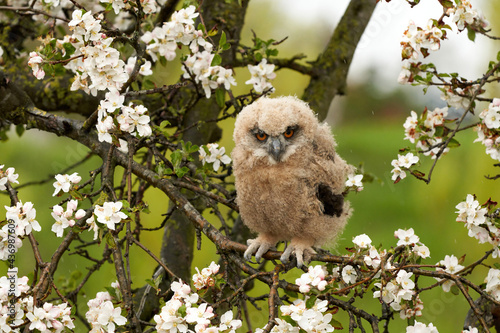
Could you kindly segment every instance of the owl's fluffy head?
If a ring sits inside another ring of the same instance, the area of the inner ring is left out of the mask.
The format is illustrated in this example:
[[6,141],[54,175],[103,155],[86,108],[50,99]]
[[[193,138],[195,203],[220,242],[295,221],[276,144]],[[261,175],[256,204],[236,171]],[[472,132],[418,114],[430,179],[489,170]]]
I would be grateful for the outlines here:
[[236,119],[233,137],[236,146],[251,151],[253,156],[265,158],[272,164],[285,161],[296,152],[298,148],[311,143],[318,128],[319,124],[315,115],[306,103],[295,97],[289,96],[273,98],[263,97],[243,109]]

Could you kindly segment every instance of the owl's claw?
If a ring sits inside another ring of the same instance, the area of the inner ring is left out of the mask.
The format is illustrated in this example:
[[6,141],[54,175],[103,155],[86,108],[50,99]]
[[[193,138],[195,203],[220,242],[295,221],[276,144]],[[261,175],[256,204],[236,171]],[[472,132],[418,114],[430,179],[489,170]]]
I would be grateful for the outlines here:
[[268,250],[274,246],[274,244],[264,241],[258,238],[255,239],[249,239],[247,242],[248,247],[243,256],[248,261],[250,261],[253,254],[255,253],[255,259],[258,264],[262,258],[262,257]]
[[290,255],[291,255],[293,250],[293,246],[289,245],[290,246],[287,246],[285,250],[281,256],[280,259],[281,262],[285,264],[288,263]]
[[287,247],[280,258],[281,262],[285,264],[288,263],[290,255],[294,253],[297,259],[297,267],[300,268],[303,266],[304,262],[310,262],[312,255],[316,254],[313,248],[309,246],[305,246],[301,244],[297,244],[292,241]]

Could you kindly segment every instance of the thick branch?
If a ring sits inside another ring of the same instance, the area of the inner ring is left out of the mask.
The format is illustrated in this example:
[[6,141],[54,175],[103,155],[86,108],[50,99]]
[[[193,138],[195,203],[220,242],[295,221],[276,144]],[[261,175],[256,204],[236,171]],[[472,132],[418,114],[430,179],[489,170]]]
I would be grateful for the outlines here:
[[6,99],[20,98],[22,95],[22,103],[29,97],[30,102],[38,108],[47,111],[60,111],[79,114],[85,116],[92,114],[99,104],[99,98],[88,95],[82,91],[71,91],[67,88],[70,86],[71,77],[68,75],[63,76],[49,77],[43,80],[36,80],[31,73],[25,69],[19,68],[15,65],[4,71],[0,71],[0,112],[14,111],[16,104],[9,103]]
[[341,95],[345,94],[346,82],[348,71],[358,43],[368,23],[376,5],[376,1],[372,0],[352,0],[323,52],[312,65],[316,70],[307,87],[302,98],[310,104],[311,108],[317,112],[320,119],[322,120],[326,118],[331,102],[336,95]]

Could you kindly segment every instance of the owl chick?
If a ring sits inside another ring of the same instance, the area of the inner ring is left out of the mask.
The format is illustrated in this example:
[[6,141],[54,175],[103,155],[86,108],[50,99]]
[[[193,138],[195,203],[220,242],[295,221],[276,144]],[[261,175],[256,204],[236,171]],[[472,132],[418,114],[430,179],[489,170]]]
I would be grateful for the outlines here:
[[253,231],[258,233],[258,238],[247,241],[249,246],[243,256],[249,261],[254,253],[257,261],[279,241],[290,241],[281,258],[281,262],[288,262],[290,254],[295,253],[299,267],[315,253],[312,247],[331,242],[343,229],[351,212],[348,202],[345,202],[342,193],[348,173],[352,171],[351,167],[334,152],[336,144],[326,123],[320,124],[316,116],[306,103],[294,97],[269,98],[264,97],[245,107],[237,117],[233,137],[235,145],[232,155],[238,204],[243,222]]

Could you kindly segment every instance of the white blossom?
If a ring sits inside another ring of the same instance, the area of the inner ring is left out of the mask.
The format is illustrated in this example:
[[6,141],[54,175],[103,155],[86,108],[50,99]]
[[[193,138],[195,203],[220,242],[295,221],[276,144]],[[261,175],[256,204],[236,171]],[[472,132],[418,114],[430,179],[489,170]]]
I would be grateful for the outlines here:
[[68,227],[72,227],[75,223],[75,219],[80,219],[85,215],[85,211],[81,209],[77,211],[78,200],[72,200],[68,202],[66,211],[60,205],[55,205],[51,214],[55,221],[55,222],[52,226],[52,231],[55,232],[57,237],[62,237],[64,230]]
[[190,323],[194,323],[207,326],[210,324],[210,320],[213,316],[214,318],[213,308],[206,303],[202,303],[198,308],[192,307],[188,307],[186,310],[186,314],[185,318],[186,322]]
[[478,133],[478,138],[473,142],[481,142],[486,148],[486,153],[495,160],[500,160],[500,136],[498,135],[498,131],[500,127],[500,98],[494,98],[492,102],[489,104],[488,108],[482,111],[479,116],[482,121],[474,130]]
[[186,59],[182,68],[184,72],[183,77],[188,78],[193,77],[196,83],[201,83],[202,87],[207,98],[210,98],[212,90],[222,85],[227,89],[229,89],[231,85],[236,85],[236,81],[232,78],[233,73],[231,69],[226,69],[220,66],[211,66],[215,54],[205,51],[196,53]]
[[[465,267],[458,263],[458,258],[453,255],[449,256],[450,255],[446,255],[444,259],[438,262],[437,265],[441,265],[446,267],[444,269],[439,267],[435,269],[437,270],[435,271],[443,271],[448,273],[455,274],[463,269]],[[442,288],[444,292],[449,292],[451,288],[455,283],[455,282],[449,279],[442,284]],[[443,279],[435,278],[439,281]]]
[[233,319],[234,315],[232,311],[230,310],[226,312],[220,317],[220,325],[219,329],[222,331],[230,331],[227,333],[234,333],[236,329],[242,327],[242,321],[238,319]]
[[113,11],[114,9],[115,14],[119,14],[123,8],[126,8],[126,5],[124,1],[122,0],[100,0],[100,2],[107,3],[111,3],[112,5]]
[[456,24],[458,30],[460,31],[464,30],[468,26],[478,26],[484,28],[488,26],[489,24],[479,12],[472,8],[472,6],[468,0],[461,0],[458,5],[450,9],[451,18],[452,22]]
[[418,236],[414,234],[414,232],[413,228],[409,228],[408,230],[400,229],[399,228],[396,232],[395,230],[394,236],[399,239],[397,243],[397,246],[406,245],[411,245],[415,244],[419,242],[419,238]]
[[348,187],[357,187],[357,190],[360,191],[363,189],[363,182],[362,184],[363,175],[361,174],[356,175],[352,174],[349,174],[345,185]]
[[[330,324],[332,318],[332,314],[324,314],[327,309],[328,302],[317,299],[311,309],[306,307],[307,296],[305,300],[297,299],[290,305],[284,305],[280,307],[283,316],[288,316],[298,324],[298,326],[306,332],[331,332],[335,329]],[[297,327],[289,324],[288,325],[284,322],[277,322],[279,325],[276,330],[271,332],[298,332]]]
[[22,202],[18,202],[15,206],[10,207],[5,205],[5,209],[7,210],[6,217],[7,220],[13,220],[15,225],[15,232],[17,236],[24,236],[30,234],[32,230],[39,231],[41,230],[41,227],[37,220],[35,220],[36,216],[36,210],[31,202],[27,202],[23,204]]
[[356,236],[353,240],[353,242],[357,247],[362,248],[367,248],[371,246],[371,241],[370,237],[365,234],[363,234]]
[[431,323],[427,325],[417,321],[416,322],[415,320],[414,325],[406,327],[406,333],[438,333],[438,331],[436,327]]
[[295,283],[299,286],[299,291],[302,293],[306,293],[310,291],[312,285],[314,287],[321,291],[324,290],[327,284],[325,278],[327,274],[326,268],[320,265],[313,266],[309,266],[307,273],[302,274],[300,278],[296,279]]
[[499,256],[500,252],[500,230],[488,215],[488,211],[487,208],[480,205],[473,195],[468,194],[466,200],[460,203],[456,206],[457,210],[457,222],[464,222],[465,226],[468,230],[468,234],[469,236],[477,239],[480,244],[485,243],[490,243],[493,247],[494,251],[492,255],[495,258]]
[[349,265],[347,265],[343,268],[342,273],[342,277],[343,281],[347,284],[351,284],[355,283],[357,279],[357,275],[356,271],[353,266]]
[[32,68],[33,75],[38,79],[40,80],[44,78],[45,74],[44,70],[39,66],[44,62],[44,61],[42,57],[36,52],[30,52],[29,57],[28,66]]
[[390,172],[394,175],[392,175],[392,180],[397,180],[398,178],[402,179],[406,177],[406,173],[402,170],[405,169],[409,169],[412,165],[417,164],[419,160],[418,156],[416,156],[412,153],[407,153],[406,155],[402,155],[398,154],[398,159],[391,162],[391,165],[395,168]]
[[58,305],[54,305],[48,302],[45,302],[42,307],[35,306],[26,313],[26,318],[31,322],[28,329],[32,330],[36,329],[42,332],[61,332],[66,327],[70,329],[76,328],[70,316],[71,314],[71,308],[66,302]]
[[122,202],[104,202],[103,206],[96,205],[94,209],[94,213],[97,218],[97,222],[104,224],[111,230],[115,230],[115,225],[121,222],[122,219],[126,219],[127,215],[121,211],[122,207]]
[[412,252],[416,254],[418,256],[422,258],[426,258],[430,257],[430,251],[428,247],[422,244],[423,245],[416,245],[412,248]]
[[150,122],[150,117],[146,114],[148,110],[142,105],[135,105],[129,102],[129,105],[121,107],[121,112],[118,116],[118,123],[121,130],[140,137],[146,137],[152,135],[152,130],[149,124]]
[[378,251],[374,246],[370,245],[368,251],[368,255],[365,255],[363,259],[366,265],[374,268],[378,268],[380,266],[381,260],[381,255]]
[[126,324],[127,320],[124,316],[121,315],[121,307],[115,307],[111,301],[111,295],[107,292],[97,292],[96,298],[92,299],[87,302],[89,309],[86,313],[85,316],[92,328],[91,332],[102,332],[104,328],[109,333],[115,332],[116,326],[122,326]]
[[206,145],[208,149],[209,155],[203,146],[200,146],[199,151],[198,151],[200,155],[200,159],[203,165],[206,163],[213,163],[213,167],[214,171],[218,171],[222,163],[227,165],[231,163],[231,158],[225,154],[225,147],[219,148],[219,145],[215,143],[211,143]]
[[412,317],[416,315],[421,315],[421,310],[423,309],[423,305],[418,296],[415,297],[415,290],[414,292],[415,283],[411,278],[413,274],[411,272],[407,272],[403,270],[399,270],[394,280],[390,281],[385,284],[379,283],[374,284],[379,290],[374,291],[373,296],[375,298],[379,298],[389,305],[395,311],[399,311],[401,319]]
[[274,73],[275,65],[273,64],[267,64],[267,60],[265,57],[257,66],[248,65],[248,69],[251,75],[251,79],[245,82],[245,84],[249,84],[253,85],[254,90],[258,93],[262,93],[267,90],[274,91],[274,87],[272,85],[269,81],[273,80],[276,76],[276,73]]
[[0,190],[5,190],[7,182],[10,183],[19,183],[17,179],[18,179],[19,175],[15,173],[15,169],[12,167],[8,168],[4,171],[3,172],[4,165],[0,165]]
[[195,288],[199,290],[207,287],[212,286],[216,283],[215,282],[214,276],[218,273],[220,267],[221,266],[214,263],[216,262],[212,262],[209,267],[203,268],[201,273],[197,267],[195,268],[198,273],[193,275],[192,279],[194,284]]
[[74,173],[70,175],[66,174],[64,175],[58,174],[55,176],[56,182],[53,183],[55,190],[52,196],[54,196],[58,195],[60,191],[62,191],[66,193],[70,191],[72,185],[77,184],[81,181],[81,178],[78,174],[78,173]]
[[485,280],[486,284],[486,286],[485,291],[491,294],[496,300],[500,300],[500,270],[498,269],[490,268],[490,269],[487,276]]
[[97,318],[98,324],[102,327],[106,327],[108,333],[114,333],[116,325],[120,326],[124,325],[128,321],[125,317],[121,315],[121,307],[115,307],[111,301],[105,301],[99,308],[99,314]]

